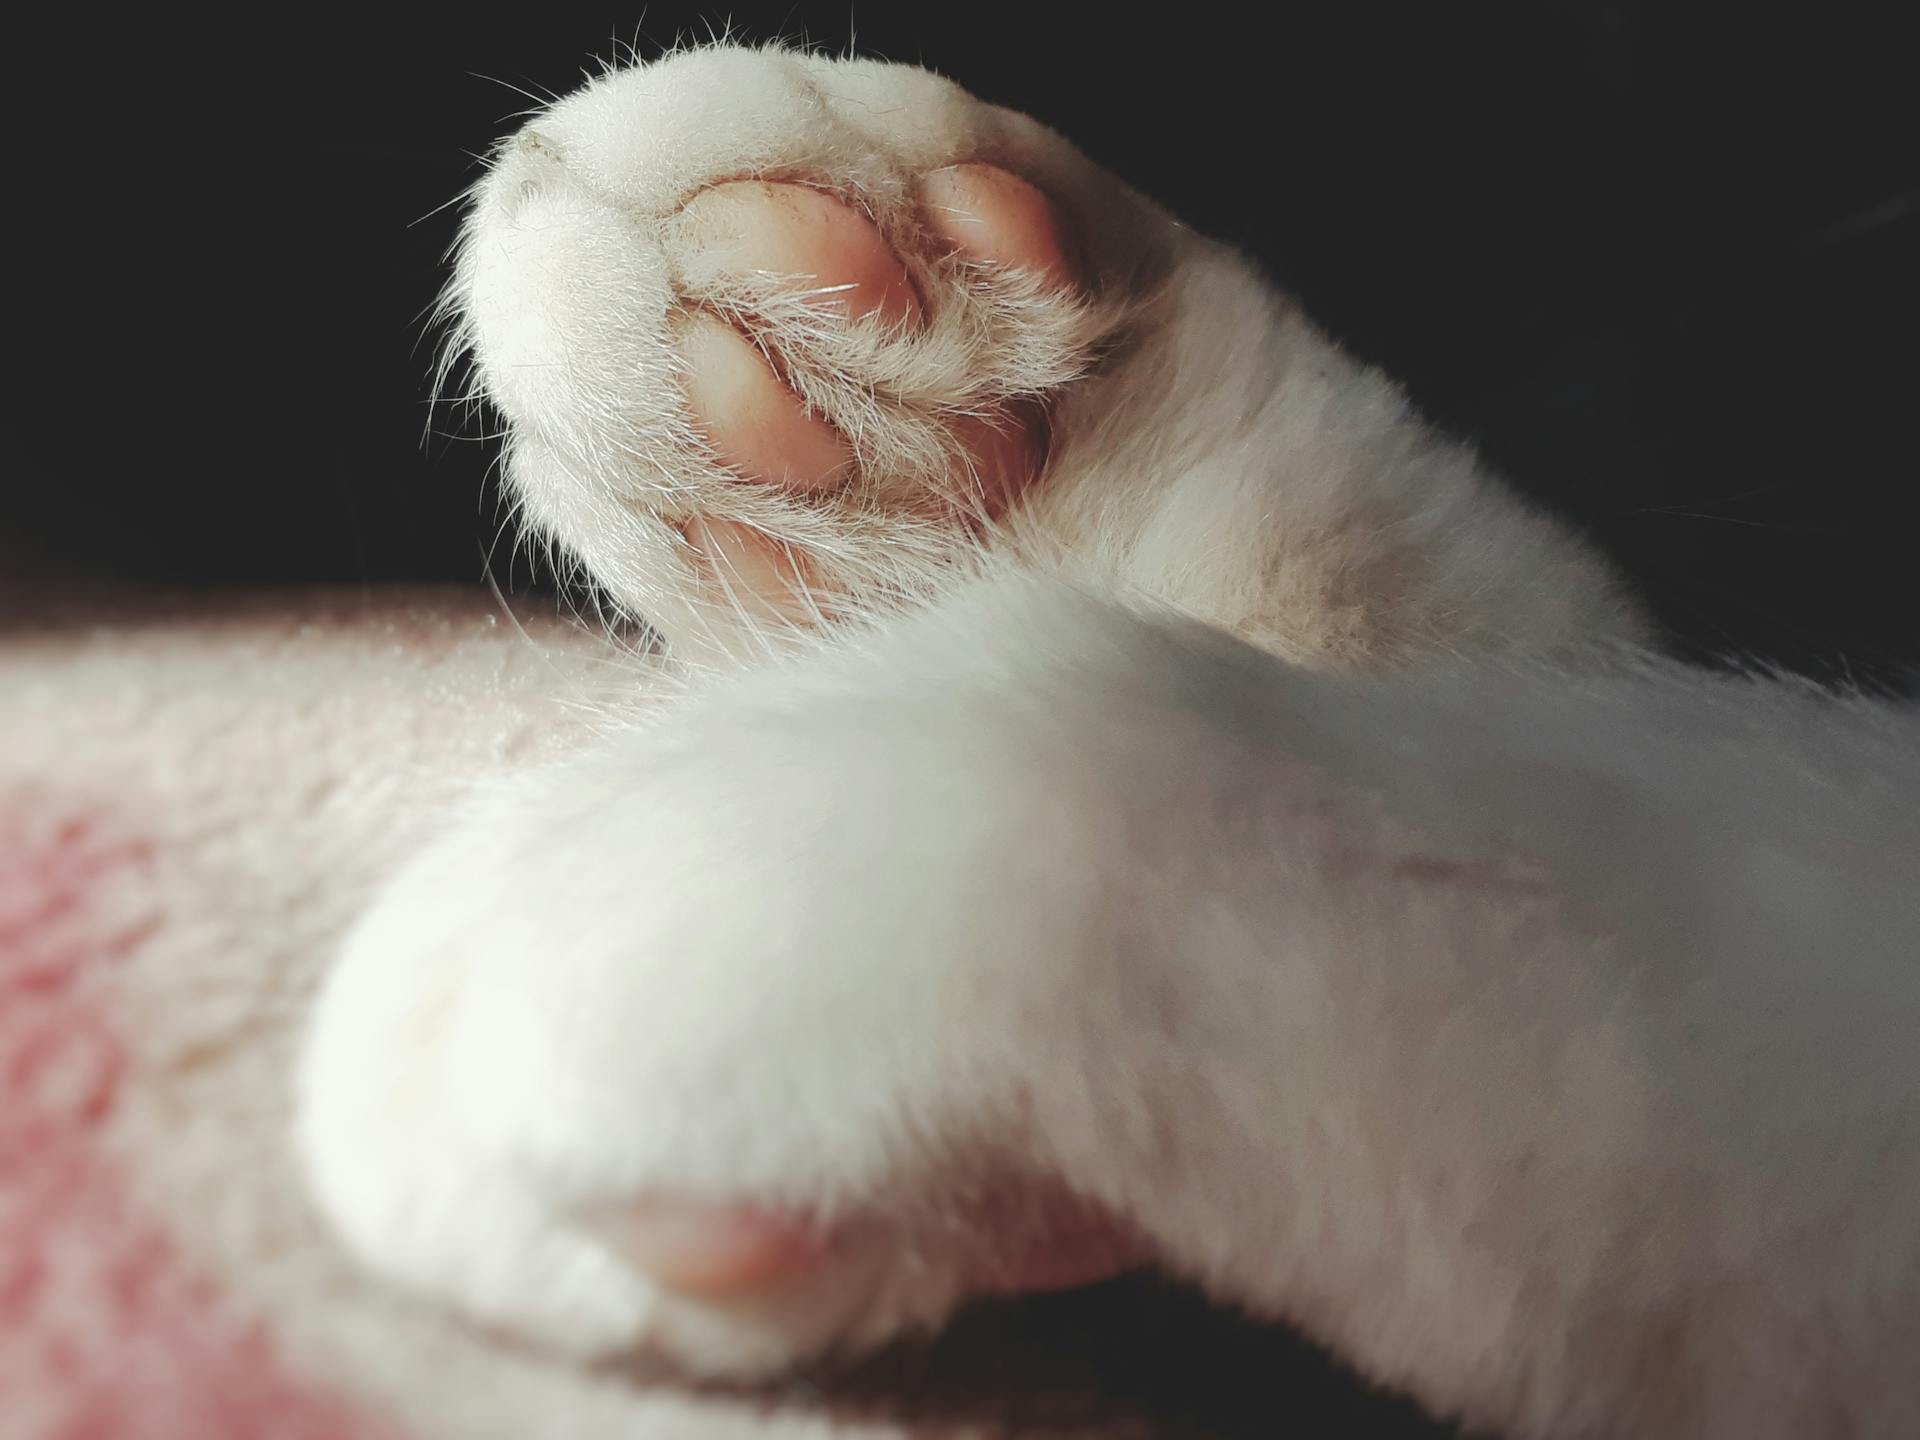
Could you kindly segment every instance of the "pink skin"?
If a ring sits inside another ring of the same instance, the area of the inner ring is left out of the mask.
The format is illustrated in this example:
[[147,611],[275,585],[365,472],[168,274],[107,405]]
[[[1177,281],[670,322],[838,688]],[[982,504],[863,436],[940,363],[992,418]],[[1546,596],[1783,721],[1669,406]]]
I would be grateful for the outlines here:
[[[925,316],[907,270],[870,221],[831,197],[801,185],[744,181],[717,186],[689,203],[685,212],[706,244],[726,247],[741,270],[795,276],[795,284],[854,322],[874,315],[887,324],[917,326]],[[722,322],[705,316],[690,319],[682,335],[687,403],[720,459],[744,479],[810,493],[833,488],[852,467],[851,449],[829,423],[809,413],[750,342]],[[836,1237],[810,1224],[747,1208],[720,1208],[653,1196],[597,1226],[659,1283],[689,1294],[722,1296],[776,1283],[829,1258]],[[1064,288],[1083,283],[1070,235],[1049,199],[1030,183],[993,165],[963,163],[923,177],[919,194],[927,230],[972,259],[1042,273]],[[982,1292],[1016,1293],[1069,1288],[1108,1277],[1143,1261],[1139,1248],[1116,1227],[1075,1208],[1047,1205],[1057,1217],[981,1276]],[[684,533],[743,604],[767,617],[806,618],[809,578],[804,556],[749,527],[695,517]],[[1045,416],[1034,407],[1004,416],[1001,424],[968,421],[956,430],[996,514],[1012,504],[1043,470],[1046,451]],[[980,1223],[989,1239],[997,1228],[989,1214]]]
[[[618,1214],[597,1216],[592,1227],[659,1283],[685,1294],[718,1298],[776,1284],[830,1259],[843,1232],[745,1207],[718,1207],[660,1197],[646,1197]],[[982,1295],[1035,1293],[1073,1288],[1102,1280],[1145,1263],[1150,1257],[1124,1229],[1080,1208],[1039,1200],[1053,1214],[1037,1229],[1025,1215],[1015,1228],[1024,1237],[1013,1253],[994,1252],[995,1210],[1016,1211],[1023,1207],[1024,1197],[1008,1194],[977,1219],[991,1262],[984,1261],[977,1288]]]
[[[925,316],[906,267],[868,220],[832,197],[798,184],[740,181],[716,186],[689,203],[683,212],[702,243],[720,248],[727,263],[742,271],[789,276],[814,302],[856,321],[874,316],[887,325],[916,326]],[[718,319],[699,315],[687,321],[681,343],[687,405],[721,462],[747,480],[809,493],[830,490],[847,478],[853,463],[852,450],[828,422],[809,413],[749,341]],[[926,228],[956,251],[983,262],[1039,272],[1066,289],[1082,283],[1070,235],[1048,198],[1028,182],[996,166],[964,163],[923,176],[919,194]],[[814,586],[804,557],[759,531],[731,522],[696,519],[684,527],[687,538],[750,614],[803,621],[816,612],[806,593]],[[955,427],[992,514],[1002,513],[1043,471],[1046,452],[1045,418],[1035,407],[1006,415],[1000,425],[972,419]]]

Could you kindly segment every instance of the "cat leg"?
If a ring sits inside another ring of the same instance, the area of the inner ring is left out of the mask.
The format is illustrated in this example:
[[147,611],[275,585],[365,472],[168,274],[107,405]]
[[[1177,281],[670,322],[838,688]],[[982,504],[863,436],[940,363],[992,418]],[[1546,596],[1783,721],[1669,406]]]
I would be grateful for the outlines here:
[[446,306],[482,393],[506,419],[508,483],[529,525],[558,544],[621,608],[656,625],[684,657],[754,656],[789,648],[818,624],[922,601],[987,550],[1162,601],[1307,663],[1372,662],[1433,650],[1571,650],[1640,635],[1639,619],[1598,560],[1487,477],[1467,449],[1432,432],[1389,381],[1340,352],[1240,256],[1187,230],[1041,126],[914,67],[717,46],[610,73],[528,119],[476,189]]
[[[1920,1235],[1907,1202],[1920,1180],[1920,976],[1913,970],[1916,746],[1909,722],[1783,690],[1656,672],[1582,680],[1494,668],[1361,679],[1290,668],[1213,630],[1135,615],[1051,584],[1013,576],[959,594],[862,645],[739,676],[578,759],[495,792],[402,874],[362,921],[320,1000],[302,1075],[301,1147],[324,1208],[361,1257],[384,1273],[547,1344],[591,1355],[652,1346],[706,1372],[753,1375],[939,1323],[1023,1243],[988,1219],[1010,1194],[1094,1216],[1218,1298],[1291,1321],[1440,1412],[1523,1434],[1899,1434],[1917,1404],[1907,1360],[1920,1333]],[[660,1200],[768,1227],[781,1263],[716,1285],[660,1285],[656,1251],[626,1243]],[[1858,837],[1859,864],[1833,864],[1833,835]]]

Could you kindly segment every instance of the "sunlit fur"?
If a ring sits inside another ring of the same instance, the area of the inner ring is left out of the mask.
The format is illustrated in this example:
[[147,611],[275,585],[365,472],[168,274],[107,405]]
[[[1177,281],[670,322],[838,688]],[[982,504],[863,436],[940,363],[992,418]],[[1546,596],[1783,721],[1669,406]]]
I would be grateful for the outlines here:
[[[1285,1317],[1441,1412],[1526,1434],[1908,1434],[1920,1420],[1911,1360],[1920,1345],[1920,749],[1911,715],[1775,683],[1704,678],[1633,653],[1643,629],[1603,563],[1422,424],[1390,383],[1337,351],[1239,258],[1182,230],[1043,130],[914,69],[722,47],[610,74],[530,120],[477,189],[450,301],[510,437],[508,476],[524,515],[700,671],[684,693],[569,760],[480,790],[361,919],[320,1000],[301,1075],[300,1144],[317,1197],[353,1251],[383,1273],[576,1356],[651,1344],[714,1373],[755,1374],[941,1322],[964,1297],[980,1237],[954,1231],[955,1196],[1018,1182],[1074,1190],[1141,1232],[1174,1272],[1258,1313]],[[701,187],[750,174],[826,185],[874,217],[943,317],[924,333],[838,332],[802,308],[705,274],[674,216]],[[853,438],[863,474],[842,499],[807,503],[720,472],[680,405],[672,327],[688,304],[734,311],[770,336],[809,402]],[[835,1262],[784,1286],[719,1304],[668,1295],[625,1261],[593,1219],[647,1192],[787,1209],[851,1227]],[[1082,301],[922,255],[909,198],[914,176],[958,160],[992,160],[1039,182],[1082,227],[1096,282]],[[1031,394],[1053,406],[1050,476],[984,543],[923,503],[946,441],[940,417]],[[845,597],[812,624],[769,629],[702,574],[674,525],[695,512],[746,522],[817,557]]]
[[[761,654],[783,643],[698,567],[673,524],[695,514],[749,524],[805,553],[840,615],[924,598],[974,552],[975,536],[928,500],[951,483],[957,448],[942,422],[1025,396],[1050,402],[1055,433],[1047,486],[996,538],[997,550],[1163,600],[1296,659],[1396,658],[1430,649],[1557,651],[1639,632],[1612,577],[1568,536],[1491,483],[1466,449],[1423,426],[1391,382],[1342,355],[1238,256],[1180,227],[1030,119],[979,103],[920,69],[783,52],[711,49],[607,75],[529,119],[476,188],[445,306],[455,320],[450,355],[471,351],[479,388],[508,422],[508,485],[530,528],[558,541],[621,606],[664,631],[687,658]],[[770,299],[770,276],[744,282],[705,263],[678,211],[707,185],[750,176],[824,186],[872,218],[906,262],[932,318],[916,332],[832,322],[794,293]],[[674,326],[695,309],[740,317],[815,411],[839,425],[860,459],[859,477],[833,505],[738,481],[715,464],[679,398]],[[1077,221],[1093,276],[1089,295],[1063,296],[1022,275],[984,270],[929,245],[913,206],[913,181],[946,163],[997,162],[1038,183]]]

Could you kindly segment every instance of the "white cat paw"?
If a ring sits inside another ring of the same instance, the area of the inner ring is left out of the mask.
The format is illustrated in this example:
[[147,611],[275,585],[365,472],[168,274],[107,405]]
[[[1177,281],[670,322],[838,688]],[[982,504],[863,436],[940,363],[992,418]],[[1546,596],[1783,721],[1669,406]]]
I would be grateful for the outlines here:
[[625,611],[657,627],[681,656],[740,657],[777,651],[824,621],[924,600],[981,549],[1161,599],[1302,662],[1380,660],[1433,649],[1551,649],[1639,631],[1611,578],[1566,535],[1490,487],[1468,450],[1432,435],[1389,381],[1343,355],[1240,257],[1180,226],[1043,127],[910,66],[719,46],[612,73],[546,108],[500,148],[474,199],[447,301],[454,354],[471,352],[478,389],[506,419],[506,479],[524,518]]
[[657,624],[684,650],[751,650],[779,632],[871,601],[911,594],[1006,515],[1046,467],[1060,394],[1092,368],[1163,258],[1173,226],[1043,128],[912,67],[720,46],[609,74],[538,114],[500,150],[476,193],[448,303],[483,390],[510,422],[508,479],[533,524],[568,549],[621,605]]
[[354,931],[318,1001],[300,1079],[299,1148],[321,1207],[353,1251],[380,1273],[545,1344],[582,1356],[651,1348],[706,1372],[748,1376],[938,1323],[968,1295],[999,1288],[1041,1288],[1119,1264],[1100,1217],[1069,1197],[1035,1132],[1035,1092],[1069,1106],[1099,1068],[1085,1055],[1083,954],[1095,955],[1098,840],[1042,745],[1000,754],[932,691],[848,682],[832,690],[775,669],[687,703],[645,731],[486,796],[391,884]]

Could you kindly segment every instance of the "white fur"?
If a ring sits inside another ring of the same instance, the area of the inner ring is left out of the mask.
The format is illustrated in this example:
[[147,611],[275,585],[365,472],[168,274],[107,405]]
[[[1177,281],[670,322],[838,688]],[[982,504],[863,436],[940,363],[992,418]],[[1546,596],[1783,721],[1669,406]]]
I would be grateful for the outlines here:
[[[768,656],[566,761],[480,792],[359,921],[318,1004],[301,1075],[300,1146],[321,1204],[352,1248],[383,1273],[581,1356],[652,1344],[717,1373],[755,1373],[941,1321],[966,1295],[970,1240],[952,1243],[953,1200],[1003,1176],[1074,1191],[1140,1229],[1171,1268],[1224,1298],[1292,1320],[1441,1412],[1527,1434],[1908,1434],[1920,1421],[1910,1356],[1920,1352],[1920,738],[1910,717],[1777,684],[1708,679],[1620,655],[1640,626],[1603,565],[1420,424],[1390,384],[1341,355],[1235,257],[1179,229],[1042,130],[913,69],[716,49],[609,76],[534,119],[481,185],[455,289],[486,392],[512,422],[511,477],[529,517],[683,653]],[[849,427],[861,392],[862,478],[844,504],[810,505],[720,475],[681,414],[671,344],[676,307],[713,300],[673,215],[701,186],[746,174],[802,178],[856,197],[910,254],[912,177],[958,159],[992,159],[1039,180],[1087,228],[1098,284],[1084,305],[959,269],[918,277],[979,320],[966,334],[831,336],[797,309],[737,295],[737,319],[818,362],[810,400]],[[818,1213],[863,1237],[831,1266],[785,1289],[719,1304],[668,1296],[628,1265],[588,1217],[649,1192]],[[981,553],[915,512],[945,415],[1062,384],[1050,476]],[[870,619],[823,635],[771,634],[702,589],[669,523],[695,510],[738,517],[844,565]]]
[[[38,943],[82,958],[103,1029],[125,1053],[96,1158],[80,1175],[30,1144],[25,1175],[0,1160],[0,1269],[26,1261],[45,1300],[0,1324],[0,1437],[24,1440],[74,1432],[59,1416],[100,1416],[105,1387],[139,1410],[137,1434],[168,1440],[232,1433],[263,1396],[294,1387],[342,1402],[326,1432],[490,1440],[840,1439],[971,1434],[939,1424],[888,1424],[885,1397],[863,1417],[834,1413],[806,1395],[693,1393],[621,1372],[592,1371],[489,1335],[359,1274],[315,1216],[287,1141],[294,1063],[311,997],[351,921],[475,777],[526,766],[582,745],[611,687],[648,689],[649,669],[623,663],[586,631],[534,616],[510,623],[483,596],[450,592],[216,597],[192,606],[140,591],[43,628],[18,621],[59,604],[24,594],[0,650],[0,971]],[[119,1244],[99,1247],[98,1230],[43,1254],[23,1253],[16,1202],[24,1188],[97,1216],[103,1183],[126,1230]],[[24,932],[18,922],[49,900],[33,870],[34,840],[67,831],[121,857]],[[7,1069],[0,1102],[16,1138],[37,1100],[33,1067]],[[30,999],[22,1013],[0,1005],[0,1053],[15,1062],[38,1020]],[[127,1333],[128,1280],[135,1314],[188,1320],[199,1332]],[[297,1409],[270,1436],[315,1433]]]
[[[1234,254],[1187,231],[1030,120],[977,102],[924,70],[779,52],[709,49],[605,77],[530,120],[477,188],[449,299],[484,393],[511,422],[507,475],[530,524],[574,555],[617,602],[663,630],[683,655],[760,654],[773,639],[699,584],[671,521],[694,513],[746,522],[807,550],[828,582],[873,602],[925,595],[973,546],[963,528],[929,522],[918,502],[947,438],[940,421],[1025,394],[1055,399],[1053,453],[1045,489],[1013,516],[1000,548],[1041,566],[1069,565],[1109,588],[1142,591],[1298,659],[1398,658],[1430,649],[1555,651],[1640,633],[1617,584],[1584,550],[1481,474],[1464,448],[1424,427],[1389,381],[1346,358]],[[704,268],[677,211],[705,185],[745,176],[800,180],[836,191],[891,236],[933,304],[934,323],[916,334],[821,324],[802,304],[753,298]],[[839,504],[823,506],[729,478],[712,461],[681,406],[672,338],[676,317],[697,305],[729,312],[806,381],[807,395],[855,442],[863,473]],[[1037,182],[1080,224],[1094,281],[1090,299],[1068,299],[925,257],[911,202],[915,178],[966,159],[1002,163]],[[1081,385],[1058,388],[1093,365],[1111,340],[1119,350]]]

